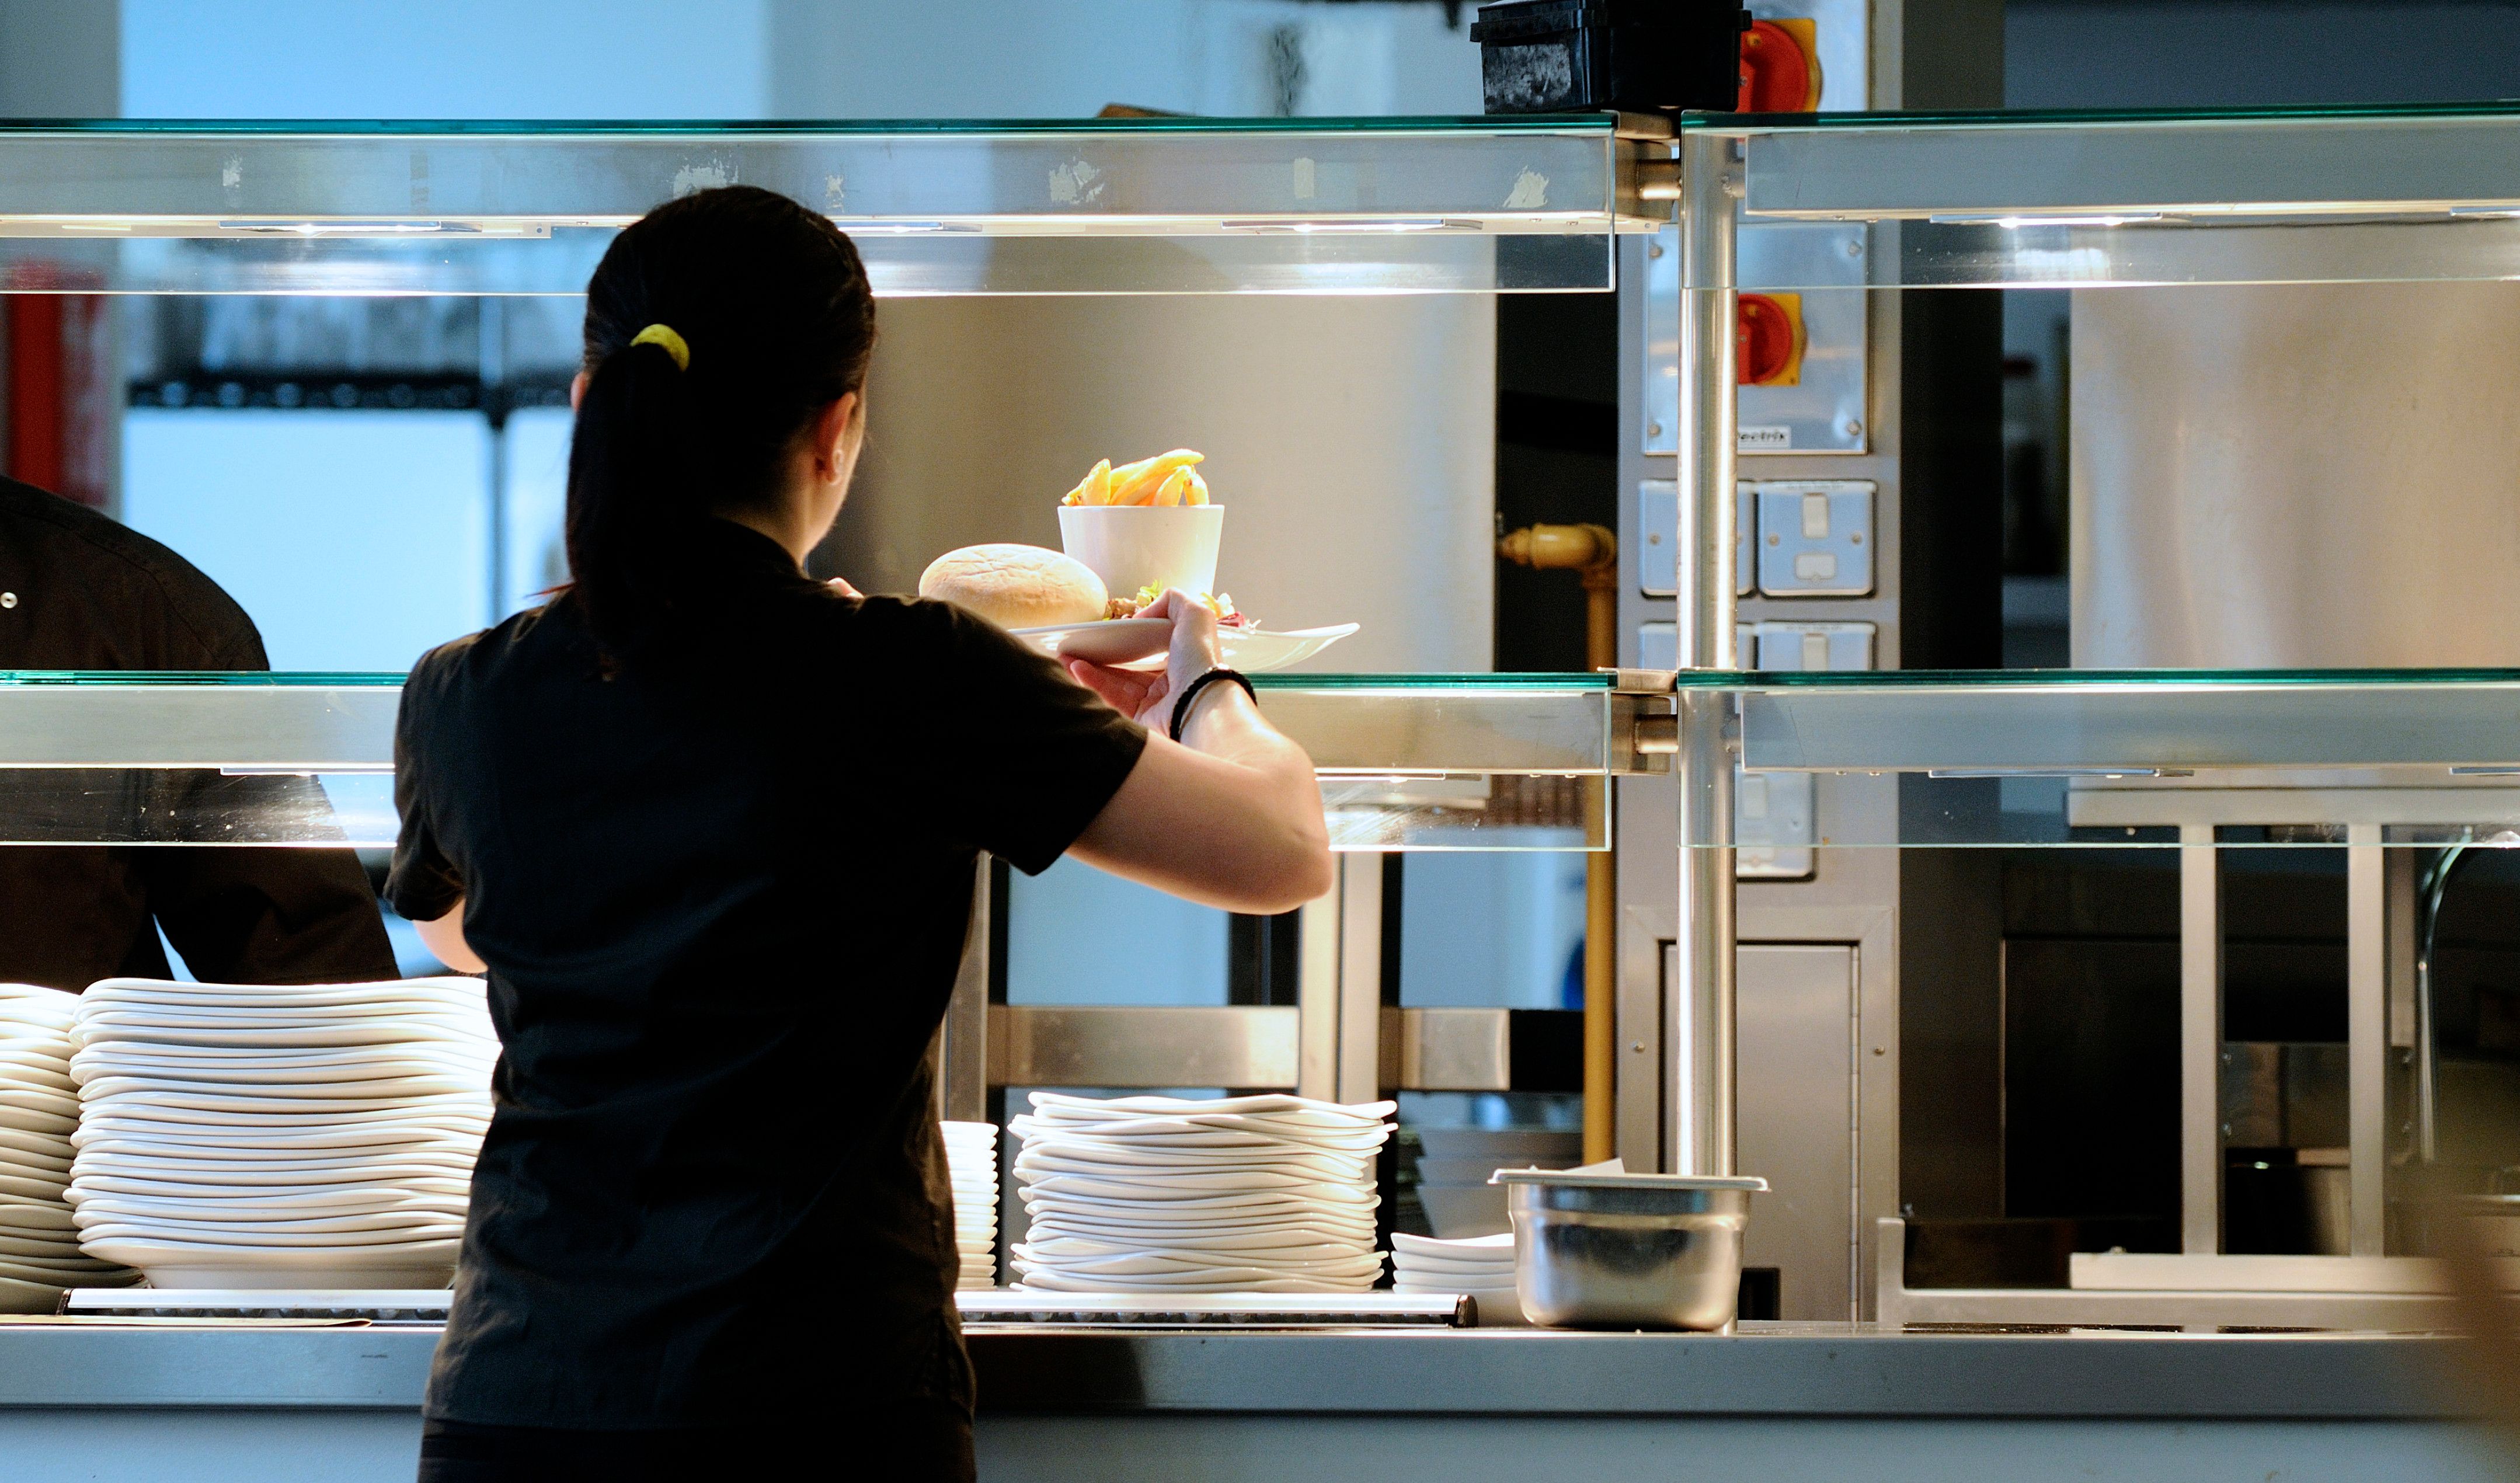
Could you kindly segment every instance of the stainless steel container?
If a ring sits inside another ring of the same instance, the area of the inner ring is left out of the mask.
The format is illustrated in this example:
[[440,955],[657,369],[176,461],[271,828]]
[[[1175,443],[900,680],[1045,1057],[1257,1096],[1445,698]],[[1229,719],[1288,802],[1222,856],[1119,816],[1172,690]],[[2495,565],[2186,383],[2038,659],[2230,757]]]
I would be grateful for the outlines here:
[[1759,1178],[1504,1170],[1491,1181],[1507,1187],[1515,1242],[1516,1292],[1526,1318],[1543,1326],[1713,1330],[1729,1326],[1736,1312],[1749,1195],[1769,1189]]

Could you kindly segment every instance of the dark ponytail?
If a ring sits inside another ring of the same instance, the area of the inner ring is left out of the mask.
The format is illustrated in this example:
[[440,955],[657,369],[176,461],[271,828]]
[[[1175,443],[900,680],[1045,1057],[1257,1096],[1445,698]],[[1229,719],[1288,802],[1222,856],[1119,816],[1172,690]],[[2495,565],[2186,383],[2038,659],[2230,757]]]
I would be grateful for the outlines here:
[[[774,504],[794,442],[824,407],[862,388],[875,340],[874,302],[856,248],[829,220],[769,190],[740,186],[698,193],[653,210],[615,239],[590,281],[585,325],[585,385],[572,437],[565,530],[571,581],[566,600],[581,605],[598,641],[615,658],[627,658],[674,629],[686,537],[704,520]],[[639,341],[652,325],[669,330]]]

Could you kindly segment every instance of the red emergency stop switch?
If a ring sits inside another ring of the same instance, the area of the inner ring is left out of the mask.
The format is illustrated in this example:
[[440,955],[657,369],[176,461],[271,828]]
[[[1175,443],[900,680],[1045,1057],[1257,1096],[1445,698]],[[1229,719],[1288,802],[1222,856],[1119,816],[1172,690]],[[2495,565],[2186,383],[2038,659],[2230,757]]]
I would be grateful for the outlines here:
[[1756,20],[1741,38],[1740,86],[1735,110],[1744,112],[1811,112],[1819,108],[1823,83],[1818,56],[1816,22],[1809,19]]
[[1798,293],[1744,293],[1738,296],[1736,308],[1736,373],[1739,385],[1797,385],[1806,342]]

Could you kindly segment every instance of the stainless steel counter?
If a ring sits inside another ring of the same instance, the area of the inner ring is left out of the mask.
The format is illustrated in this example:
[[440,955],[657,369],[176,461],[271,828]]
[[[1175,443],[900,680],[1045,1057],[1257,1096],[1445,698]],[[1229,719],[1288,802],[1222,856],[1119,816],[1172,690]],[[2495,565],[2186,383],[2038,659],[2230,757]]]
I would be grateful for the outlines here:
[[[1789,1478],[1945,1479],[1976,1471],[2012,1478],[2482,1478],[2508,1475],[2464,1422],[2450,1344],[2421,1337],[2316,1334],[1902,1333],[1841,1325],[1749,1325],[1734,1337],[1507,1331],[1179,1332],[981,1327],[969,1335],[980,1385],[983,1476],[1001,1479],[1340,1477],[1523,1480],[1615,1467],[1641,1478],[1668,1476],[1713,1448],[1776,1483]],[[436,1335],[430,1328],[0,1326],[0,1450],[9,1479],[409,1478],[419,1396]]]

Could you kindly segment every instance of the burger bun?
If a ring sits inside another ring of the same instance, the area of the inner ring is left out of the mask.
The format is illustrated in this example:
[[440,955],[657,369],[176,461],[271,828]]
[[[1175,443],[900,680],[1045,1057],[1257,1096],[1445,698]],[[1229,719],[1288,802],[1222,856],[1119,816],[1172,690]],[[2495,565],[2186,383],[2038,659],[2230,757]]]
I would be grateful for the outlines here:
[[1008,629],[1067,625],[1101,620],[1105,614],[1109,596],[1102,581],[1092,569],[1063,553],[1022,544],[999,543],[965,547],[941,556],[924,570],[918,585],[922,598],[952,603]]

